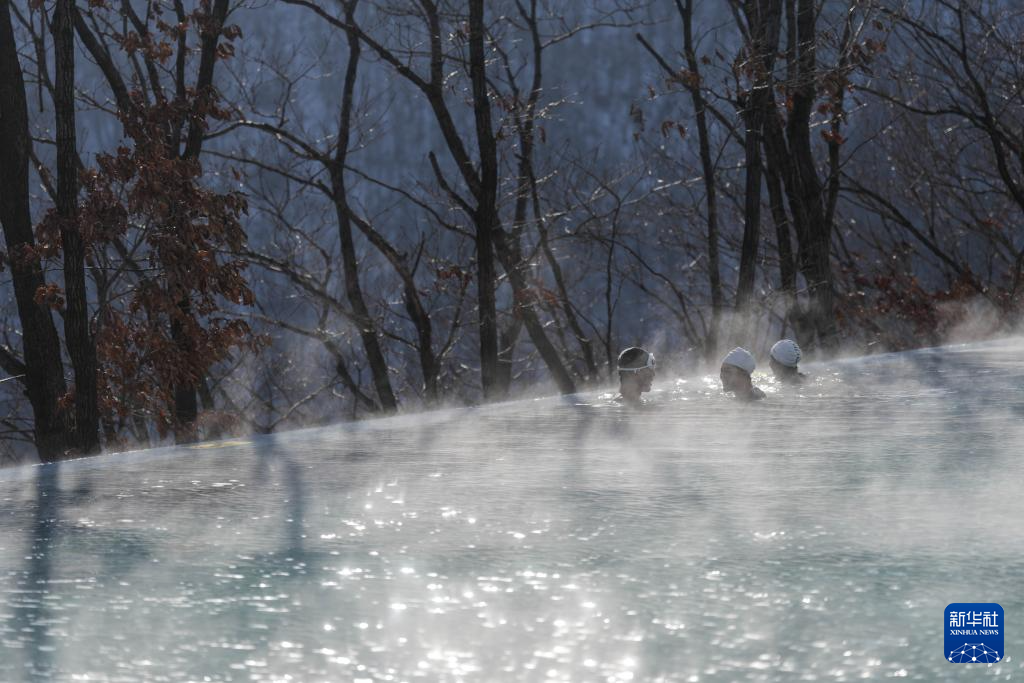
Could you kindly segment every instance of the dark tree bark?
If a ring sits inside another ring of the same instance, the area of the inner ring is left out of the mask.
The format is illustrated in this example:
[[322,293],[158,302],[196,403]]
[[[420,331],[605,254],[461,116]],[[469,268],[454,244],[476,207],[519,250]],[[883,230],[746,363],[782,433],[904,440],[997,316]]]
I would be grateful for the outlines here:
[[772,104],[772,73],[780,34],[782,9],[781,0],[745,0],[743,7],[747,22],[746,68],[751,88],[741,99],[741,113],[746,128],[744,140],[745,164],[744,226],[736,300],[736,309],[739,319],[734,331],[735,341],[741,344],[749,335],[750,306],[755,282],[760,233],[763,174],[762,141],[764,133],[764,119]]
[[523,318],[514,316],[507,326],[499,331],[498,379],[499,386],[506,387],[511,387],[514,356],[516,346],[523,328]]
[[470,75],[473,99],[474,116],[480,159],[479,185],[475,210],[477,277],[482,385],[485,398],[494,398],[508,390],[497,385],[497,366],[498,360],[494,255],[493,247],[494,231],[498,224],[497,203],[498,176],[497,149],[491,118],[491,105],[487,90],[486,59],[484,48],[485,33],[484,16],[484,0],[469,0],[469,41]]
[[[538,36],[533,38],[533,78],[526,106],[517,123],[520,145],[516,200],[512,229],[506,232],[498,223],[493,231],[494,244],[498,258],[507,274],[513,291],[513,314],[522,321],[531,340],[563,393],[575,393],[575,384],[538,317],[536,294],[529,284],[527,264],[522,254],[521,237],[526,221],[527,203],[530,195],[533,159],[535,112],[542,81],[542,56]],[[480,147],[481,159],[485,153],[492,156],[489,161],[481,164],[485,185],[491,182],[490,174],[493,167],[493,182],[497,185],[497,148],[490,117],[491,102],[485,86],[481,89],[477,89],[474,75],[474,109],[482,114],[486,110],[486,122],[482,129],[478,120],[477,134],[488,139],[487,144]],[[486,76],[483,53],[475,54],[471,48],[471,73],[483,80]],[[520,6],[520,11],[535,29],[535,2],[529,14]],[[472,22],[472,8],[479,1],[481,7],[479,21],[483,30],[482,0],[471,0],[471,26]],[[480,58],[479,69],[474,69],[472,61]],[[514,92],[515,100],[519,101],[519,92]],[[500,388],[507,393],[508,385]]]
[[813,0],[786,0],[791,3],[796,1],[796,72],[790,85],[792,107],[786,125],[790,154],[793,166],[792,188],[789,192],[800,244],[800,260],[807,284],[810,301],[809,315],[819,344],[826,348],[833,347],[837,342],[834,308],[834,287],[831,263],[831,239],[833,226],[826,219],[822,193],[822,184],[818,175],[810,139],[810,120],[816,94],[816,8]]
[[800,318],[797,301],[796,267],[790,233],[790,223],[785,206],[785,199],[779,170],[776,166],[774,158],[765,151],[766,165],[765,178],[768,191],[770,212],[775,229],[776,244],[778,253],[781,290],[784,299],[785,319],[796,327]]
[[78,159],[76,142],[74,85],[75,75],[73,10],[74,0],[58,0],[52,26],[55,56],[55,106],[57,153],[57,212],[61,225],[66,303],[64,323],[66,344],[74,371],[75,446],[83,455],[98,452],[100,448],[96,349],[90,328],[85,271],[85,248],[77,222],[78,184]]
[[522,264],[523,260],[518,244],[512,243],[507,233],[498,229],[495,233],[495,244],[499,258],[509,278],[514,297],[515,315],[520,316],[532,342],[551,373],[562,393],[567,394],[576,393],[575,383],[562,362],[557,350],[548,337],[536,312],[536,296],[527,282]]
[[570,329],[579,343],[583,358],[586,374],[584,378],[586,382],[597,382],[600,378],[592,339],[584,331],[575,310],[561,266],[550,244],[547,226],[540,210],[535,179],[531,178],[532,191],[534,195],[534,212],[540,240],[540,244],[553,275],[559,299],[559,303]]
[[741,344],[748,336],[750,305],[755,282],[759,241],[762,182],[761,135],[761,117],[754,100],[754,94],[749,93],[741,114],[745,124],[744,166],[745,172],[744,211],[744,227],[741,247],[735,306],[736,313],[738,317],[733,326],[733,339],[731,343]]
[[[359,279],[359,270],[353,235],[351,212],[348,203],[345,179],[345,168],[349,145],[355,87],[360,57],[360,41],[349,33],[349,53],[344,82],[336,153],[330,169],[333,195],[338,223],[343,265],[346,295],[352,310],[367,357],[378,398],[384,411],[393,412],[399,407],[390,382],[388,365],[379,339],[375,324],[366,304]],[[355,1],[346,5],[346,23],[352,24],[355,9]]]
[[[762,111],[763,141],[769,176],[769,195],[781,250],[788,244],[788,231],[784,229],[784,211],[778,201],[777,188],[773,186],[776,176],[782,181],[798,243],[797,263],[806,280],[809,297],[809,309],[794,321],[798,331],[804,330],[800,342],[809,348],[817,344],[830,348],[837,342],[834,310],[830,244],[832,231],[824,206],[823,187],[817,173],[810,135],[810,119],[816,94],[815,25],[815,8],[812,0],[785,0],[785,8],[779,5],[780,0],[748,0],[748,4],[759,12],[746,12],[753,36],[755,22],[764,22],[769,36],[774,33],[776,46],[784,8],[788,35],[786,92],[791,105],[785,123],[776,107],[771,87],[764,89],[766,98],[758,100]],[[772,72],[775,49],[761,53],[766,61],[760,67],[767,75]],[[795,283],[788,270],[783,276],[784,288],[787,280]]]
[[676,5],[683,21],[684,52],[691,78],[686,84],[695,110],[700,158],[705,188],[707,219],[707,237],[709,284],[711,296],[711,318],[705,343],[705,357],[709,362],[718,357],[718,336],[720,331],[723,302],[719,260],[718,207],[714,164],[712,160],[707,122],[706,106],[701,88],[701,79],[699,65],[694,46],[692,21],[693,17],[693,0],[685,0],[685,4],[680,4],[680,0],[676,0]]
[[[174,387],[174,434],[176,443],[191,443],[198,439],[196,424],[199,408],[196,387],[197,379],[180,383]],[[179,348],[186,352],[191,350],[190,338],[181,320],[172,319],[170,324],[172,339]],[[187,298],[179,301],[177,307],[181,314],[183,320],[189,316],[191,309],[191,304]]]
[[0,224],[3,230],[19,317],[21,322],[23,360],[3,364],[7,371],[25,375],[20,380],[26,391],[34,415],[34,439],[40,459],[45,462],[57,461],[68,452],[73,443],[69,419],[59,408],[59,400],[68,391],[64,379],[59,337],[48,308],[35,302],[35,293],[44,283],[39,259],[32,251],[35,245],[29,203],[29,167],[31,143],[24,82],[13,33],[8,0],[0,0],[0,138]]
[[[747,21],[748,40],[744,49],[746,54],[741,68],[745,68],[750,85],[748,91],[741,91],[738,98],[739,112],[744,124],[744,226],[737,285],[735,309],[740,319],[739,329],[745,328],[744,319],[749,312],[748,308],[754,285],[759,234],[762,181],[761,150],[761,114],[758,110],[758,89],[764,86],[763,70],[770,63],[766,57],[763,36],[772,17],[766,16],[767,4],[754,0],[747,0],[743,5]],[[745,332],[737,335],[734,326],[734,341],[738,343],[746,336]]]
[[[802,341],[813,338],[813,329],[808,333],[806,321],[803,315],[797,295],[797,280],[798,266],[791,239],[792,223],[787,213],[785,191],[783,185],[784,170],[779,166],[779,154],[770,150],[785,150],[786,145],[773,96],[765,104],[769,107],[764,114],[764,154],[766,162],[766,180],[769,196],[769,205],[775,229],[781,285],[785,309],[785,321],[792,325],[797,338]],[[796,34],[795,12],[791,2],[785,2],[785,23],[788,39],[785,54],[787,79],[791,79],[795,68],[795,40],[791,39]]]
[[429,313],[424,305],[415,281],[416,263],[410,264],[408,258],[402,254],[382,235],[371,225],[353,211],[345,200],[345,208],[349,214],[351,221],[371,243],[390,263],[402,281],[403,297],[403,304],[416,331],[416,347],[424,384],[424,392],[428,403],[436,402],[440,397],[439,377],[441,370],[441,362],[434,348],[433,333],[433,325]]

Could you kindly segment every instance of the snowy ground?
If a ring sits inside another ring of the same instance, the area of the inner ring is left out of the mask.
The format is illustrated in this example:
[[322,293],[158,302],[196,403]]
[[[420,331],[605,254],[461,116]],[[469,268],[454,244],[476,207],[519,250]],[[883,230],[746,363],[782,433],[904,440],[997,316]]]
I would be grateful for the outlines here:
[[[800,390],[777,387],[760,377],[769,399],[753,406],[727,401],[709,380],[660,378],[648,407],[630,411],[591,395],[464,409],[221,443],[112,456],[48,467],[23,467],[0,472],[0,680],[176,681],[647,680],[710,681],[840,680],[898,677],[929,681],[1024,677],[1024,542],[1017,525],[1024,519],[1024,340],[1008,340],[807,367],[818,378]],[[943,608],[950,602],[999,602],[1007,612],[1006,658],[997,665],[951,665],[943,659]]]

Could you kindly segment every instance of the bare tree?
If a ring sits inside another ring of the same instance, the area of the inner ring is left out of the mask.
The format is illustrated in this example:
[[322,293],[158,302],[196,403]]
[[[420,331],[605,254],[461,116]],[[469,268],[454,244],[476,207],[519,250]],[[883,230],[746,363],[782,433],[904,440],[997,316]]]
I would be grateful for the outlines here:
[[[430,160],[437,182],[454,204],[462,209],[474,225],[482,386],[486,399],[504,395],[509,387],[499,385],[496,305],[494,295],[496,277],[495,256],[501,260],[514,293],[520,315],[533,343],[562,391],[568,393],[575,391],[575,385],[537,316],[532,296],[522,272],[516,265],[520,249],[501,225],[498,206],[499,186],[499,152],[492,114],[493,101],[488,82],[488,62],[484,47],[487,37],[483,0],[468,0],[468,14],[456,13],[443,17],[441,7],[430,0],[421,0],[408,10],[422,23],[428,37],[428,76],[424,77],[410,66],[418,53],[415,48],[408,48],[408,59],[375,38],[357,22],[343,23],[306,0],[285,0],[290,3],[308,6],[342,30],[351,31],[381,59],[412,84],[426,97],[459,175],[471,198],[467,199],[447,177],[437,157],[431,152]],[[476,163],[449,107],[445,68],[449,58],[459,64],[468,76],[474,124]],[[468,31],[457,30],[450,33],[466,43],[468,53],[450,57],[442,29],[444,19],[460,26],[463,19]]]
[[[638,39],[655,58],[671,80],[684,86],[690,95],[696,121],[701,169],[705,191],[707,232],[708,278],[711,302],[711,319],[705,341],[704,348],[706,359],[711,360],[718,355],[718,341],[724,304],[719,261],[719,211],[715,164],[712,158],[709,127],[707,122],[709,108],[704,95],[701,71],[695,47],[693,20],[693,0],[675,0],[675,5],[683,25],[683,52],[686,62],[686,69],[674,70],[658,52],[638,33]],[[752,265],[748,264],[747,269],[752,269]]]
[[96,350],[90,326],[85,274],[85,247],[76,218],[79,192],[74,86],[75,80],[75,55],[73,20],[75,9],[73,0],[58,0],[52,22],[55,56],[54,101],[56,120],[57,164],[57,187],[56,218],[60,223],[60,233],[63,250],[64,282],[67,305],[64,320],[66,342],[75,376],[74,393],[76,447],[84,454],[96,453],[100,448]]
[[[976,183],[957,182],[958,169],[967,168],[985,178],[983,186],[1000,188],[1003,197],[1024,211],[1024,120],[1021,116],[1021,46],[1017,35],[1024,22],[1024,14],[1014,3],[992,1],[943,0],[917,8],[903,3],[879,2],[877,7],[893,25],[893,44],[899,54],[913,55],[904,65],[886,59],[893,78],[866,90],[905,114],[898,123],[930,133],[935,130],[964,137],[983,146],[959,146],[960,153],[948,160],[953,166],[933,165],[929,170],[937,175],[946,167],[954,171],[954,178],[934,179],[951,190],[959,205],[950,209],[953,216],[985,212],[985,207],[969,208],[979,201],[991,207],[990,200],[981,196]],[[983,215],[970,228],[981,229],[998,253],[1009,251],[1010,299],[1014,299],[1021,287],[1024,247],[1005,240]],[[934,253],[936,243],[919,230],[913,237]],[[985,149],[987,158],[977,159],[979,149]]]
[[35,298],[45,283],[33,233],[29,201],[29,163],[32,145],[29,129],[28,110],[22,68],[18,60],[8,0],[1,0],[0,5],[0,101],[5,103],[0,109],[0,215],[7,251],[6,261],[11,270],[22,334],[22,357],[18,358],[14,350],[0,345],[0,361],[4,370],[23,385],[33,411],[35,444],[41,460],[50,461],[63,457],[75,443],[70,418],[59,405],[67,390],[64,378],[59,338],[48,306]]

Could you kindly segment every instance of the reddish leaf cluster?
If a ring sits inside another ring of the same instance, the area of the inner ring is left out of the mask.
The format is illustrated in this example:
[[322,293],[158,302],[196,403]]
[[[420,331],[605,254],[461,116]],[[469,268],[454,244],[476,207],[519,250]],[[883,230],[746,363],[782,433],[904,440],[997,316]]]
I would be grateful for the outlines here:
[[467,285],[472,279],[472,274],[456,265],[448,265],[446,266],[439,266],[436,271],[436,278],[435,287],[440,290],[446,282],[451,281],[457,284]]
[[42,305],[57,310],[63,309],[65,301],[63,297],[63,291],[56,283],[48,283],[36,289],[34,300],[37,305]]
[[545,286],[545,284],[540,279],[534,279],[527,287],[514,293],[514,303],[513,312],[516,317],[521,317],[521,309],[538,305],[543,305],[549,307],[555,307],[559,306],[560,302],[557,294]]
[[687,131],[683,124],[670,120],[664,120],[661,125],[661,133],[663,137],[667,137],[672,130],[675,130],[681,139],[685,140]]
[[671,90],[672,86],[677,84],[689,89],[701,86],[701,78],[699,74],[684,68],[680,68],[677,72],[666,79],[666,88]]
[[945,288],[930,289],[899,262],[911,249],[905,242],[898,249],[892,260],[872,275],[853,274],[849,268],[843,269],[852,276],[853,289],[838,303],[837,316],[841,323],[852,328],[870,330],[885,341],[887,348],[899,349],[920,346],[922,341],[927,344],[940,344],[950,330],[967,319],[970,309],[968,304],[979,296],[979,289],[973,274],[968,269]]
[[[142,414],[154,419],[161,432],[173,427],[174,387],[199,384],[211,367],[224,359],[231,348],[256,346],[248,325],[225,310],[226,306],[250,306],[254,299],[244,276],[245,262],[229,256],[242,248],[246,236],[240,220],[247,210],[246,198],[238,191],[217,191],[204,185],[201,161],[179,155],[177,145],[167,144],[168,124],[196,114],[188,105],[147,107],[138,97],[131,112],[122,112],[123,126],[130,140],[113,153],[97,155],[95,167],[82,173],[83,201],[79,210],[77,226],[85,241],[90,265],[97,265],[97,255],[113,248],[128,279],[100,305],[94,334],[100,368],[100,408],[107,417],[124,419]],[[59,290],[51,284],[42,295],[51,306],[59,301]],[[58,232],[50,219],[39,232],[52,243]]]
[[825,130],[821,132],[822,138],[827,142],[841,145],[845,143],[845,139],[837,130]]

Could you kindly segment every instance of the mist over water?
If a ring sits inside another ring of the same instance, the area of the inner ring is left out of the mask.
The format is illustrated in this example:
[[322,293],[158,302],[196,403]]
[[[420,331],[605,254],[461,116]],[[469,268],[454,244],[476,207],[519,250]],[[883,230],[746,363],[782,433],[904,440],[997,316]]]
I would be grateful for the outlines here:
[[[781,386],[755,374],[768,399],[739,405],[720,394],[716,378],[658,379],[648,406],[629,410],[590,394],[454,410],[248,439],[0,471],[0,680],[180,681],[636,680],[711,681],[840,680],[897,677],[930,681],[1022,678],[1024,541],[1021,536],[1024,429],[1024,340],[1014,339],[807,366],[814,379],[802,387]],[[1006,658],[997,665],[951,665],[943,659],[942,622],[946,603],[999,602],[1007,612]]]

